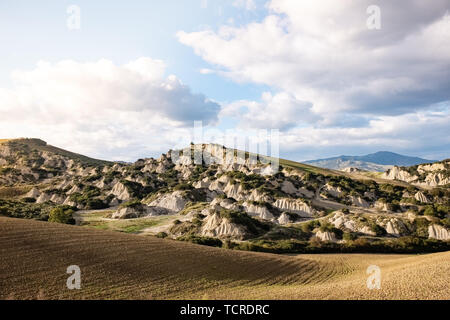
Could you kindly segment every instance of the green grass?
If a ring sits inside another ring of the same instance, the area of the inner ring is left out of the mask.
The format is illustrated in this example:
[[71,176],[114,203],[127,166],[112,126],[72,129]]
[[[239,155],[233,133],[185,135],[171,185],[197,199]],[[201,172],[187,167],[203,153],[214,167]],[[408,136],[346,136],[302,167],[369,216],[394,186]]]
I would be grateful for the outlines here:
[[30,186],[20,186],[8,187],[4,186],[6,187],[0,187],[0,198],[5,199],[9,199],[18,197],[23,195],[30,191],[32,187]]
[[160,225],[165,223],[174,218],[171,216],[167,216],[149,217],[133,219],[123,220],[115,220],[107,218],[115,211],[109,210],[102,210],[100,211],[95,211],[81,214],[82,220],[82,227],[88,227],[103,230],[117,231],[120,232],[137,234],[142,232],[144,229]]

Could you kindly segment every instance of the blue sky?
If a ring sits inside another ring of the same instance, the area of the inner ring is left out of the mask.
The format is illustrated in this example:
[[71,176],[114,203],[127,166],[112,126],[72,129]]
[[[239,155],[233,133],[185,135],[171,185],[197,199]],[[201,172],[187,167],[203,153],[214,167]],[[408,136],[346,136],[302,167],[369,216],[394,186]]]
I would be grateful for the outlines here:
[[[346,154],[357,155],[384,150],[436,159],[450,158],[449,102],[450,82],[450,19],[447,14],[449,1],[437,0],[432,3],[410,2],[406,9],[403,2],[379,1],[381,29],[371,31],[366,24],[369,1],[349,1],[342,4],[327,0],[319,5],[313,1],[276,0],[100,1],[15,1],[0,2],[0,38],[3,42],[0,58],[0,133],[3,137],[35,136],[67,149],[102,158],[130,160],[147,156],[155,156],[187,141],[195,120],[203,120],[208,127],[221,130],[230,129],[239,135],[252,130],[280,129],[280,155],[297,161]],[[80,7],[81,29],[69,30],[67,9],[71,4]]]
[[[261,15],[254,11],[244,10],[232,5],[230,1],[220,0],[203,0],[131,1],[52,1],[46,0],[37,2],[19,0],[17,1],[1,1],[0,6],[0,36],[7,44],[2,51],[2,60],[0,64],[1,84],[8,85],[10,80],[9,74],[16,69],[33,68],[38,60],[54,62],[65,59],[72,59],[82,61],[90,61],[107,58],[119,64],[144,56],[164,60],[167,65],[167,72],[175,74],[192,88],[194,92],[201,92],[220,101],[258,98],[264,86],[256,85],[250,83],[240,84],[213,74],[207,75],[200,74],[198,70],[209,67],[201,58],[195,55],[192,49],[181,44],[176,38],[176,33],[181,30],[197,31],[207,27],[216,28],[233,18],[236,24],[261,19]],[[66,27],[67,7],[74,4],[81,8],[81,28],[77,30],[70,30]]]

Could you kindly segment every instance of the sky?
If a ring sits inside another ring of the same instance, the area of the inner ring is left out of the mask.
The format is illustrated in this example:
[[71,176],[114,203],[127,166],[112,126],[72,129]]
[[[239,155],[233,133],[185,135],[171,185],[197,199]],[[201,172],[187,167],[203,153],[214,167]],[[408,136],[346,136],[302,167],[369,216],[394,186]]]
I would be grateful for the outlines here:
[[[0,5],[0,37],[3,41],[0,52],[0,138],[36,137],[68,150],[103,159],[131,161],[160,154],[186,145],[190,142],[223,142],[231,136],[242,137],[278,131],[280,156],[299,161],[342,155],[361,155],[378,151],[390,151],[431,159],[450,159],[450,1],[388,0],[369,1],[251,0],[82,1],[43,1],[1,0]],[[201,121],[206,134],[200,138],[194,136],[194,122]]]

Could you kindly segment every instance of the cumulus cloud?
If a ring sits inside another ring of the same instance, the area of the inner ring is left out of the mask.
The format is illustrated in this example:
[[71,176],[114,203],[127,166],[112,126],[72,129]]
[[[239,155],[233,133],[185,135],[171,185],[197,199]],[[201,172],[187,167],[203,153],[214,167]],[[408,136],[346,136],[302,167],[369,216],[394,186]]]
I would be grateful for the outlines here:
[[164,77],[165,67],[162,61],[145,58],[140,58],[123,65],[116,65],[112,62],[104,59],[94,62],[82,63],[69,60],[56,63],[39,62],[33,70],[12,72],[12,86],[8,88],[0,88],[0,136],[5,137],[33,136],[45,139],[52,143],[80,152],[84,152],[95,156],[112,157],[131,160],[139,154],[166,151],[167,147],[178,143],[179,138],[185,136],[195,120],[201,120],[206,124],[215,124],[220,108],[219,104],[209,100],[203,94],[193,94],[189,88],[173,75]]
[[296,99],[293,95],[286,93],[280,93],[273,95],[266,91],[262,96],[260,102],[243,100],[237,101],[224,106],[220,114],[221,117],[228,117],[235,118],[239,121],[239,125],[245,128],[270,129],[277,129],[285,131],[301,124],[308,124],[319,119],[317,115],[311,112],[311,103]]
[[382,22],[380,30],[368,30],[366,23],[368,16],[366,10],[372,1],[313,1],[273,0],[268,4],[269,14],[260,22],[255,22],[239,27],[223,26],[217,32],[210,30],[195,32],[177,32],[179,41],[193,48],[197,54],[236,81],[246,81],[268,85],[277,90],[288,92],[300,100],[310,102],[313,106],[313,111],[333,117],[335,113],[348,112],[377,115],[398,115],[412,112],[436,103],[450,99],[449,71],[450,67],[450,38],[448,34],[448,21],[444,18],[449,1],[441,0],[434,1],[432,5],[421,1],[378,1]]

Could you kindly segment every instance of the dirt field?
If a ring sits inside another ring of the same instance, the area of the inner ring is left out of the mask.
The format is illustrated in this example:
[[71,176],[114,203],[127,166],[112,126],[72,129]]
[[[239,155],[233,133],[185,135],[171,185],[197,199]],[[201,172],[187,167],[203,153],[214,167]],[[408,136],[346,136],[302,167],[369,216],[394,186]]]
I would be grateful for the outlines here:
[[[306,255],[286,256],[226,250],[143,236],[35,221],[0,217],[0,299],[9,299],[213,299],[450,299],[450,252],[426,255]],[[67,275],[66,270],[69,265],[78,265],[81,269],[81,290],[67,290],[66,285]],[[369,290],[366,285],[366,270],[369,265],[378,265],[381,270],[381,289]]]

